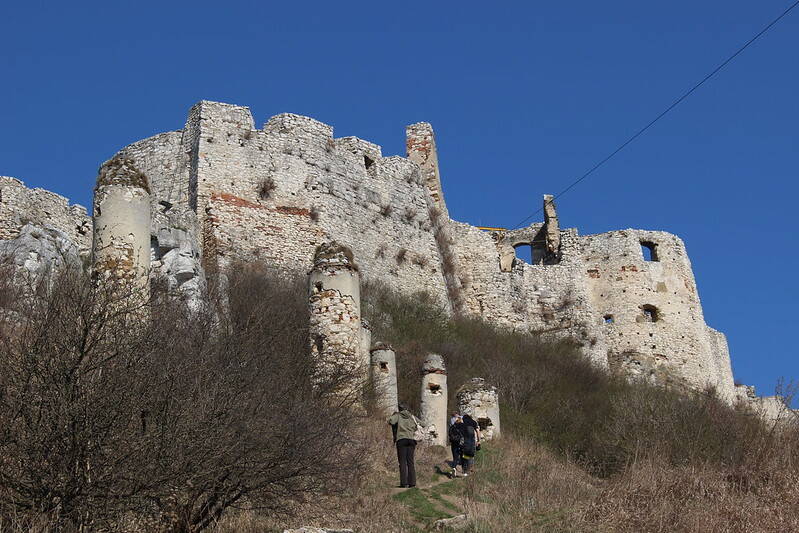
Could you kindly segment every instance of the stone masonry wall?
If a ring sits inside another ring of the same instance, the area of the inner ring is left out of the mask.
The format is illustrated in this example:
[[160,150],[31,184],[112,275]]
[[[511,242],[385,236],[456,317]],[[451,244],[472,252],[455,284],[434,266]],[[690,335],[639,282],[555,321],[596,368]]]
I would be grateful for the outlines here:
[[[699,388],[707,384],[714,385],[728,395],[732,393],[732,384],[720,370],[712,348],[719,341],[715,336],[712,342],[703,316],[695,281],[683,242],[676,236],[664,232],[635,230],[624,230],[582,237],[582,258],[592,297],[599,312],[596,320],[602,323],[607,341],[610,367],[622,369],[625,373],[647,377],[657,382],[685,382]],[[656,260],[645,261],[641,242],[656,245]]]
[[[555,338],[566,337],[577,340],[586,356],[600,366],[607,366],[607,350],[604,336],[595,319],[596,313],[587,285],[583,282],[582,265],[577,251],[580,245],[575,229],[560,231],[560,248],[564,259],[557,265],[532,265],[516,258],[508,271],[502,271],[500,261],[504,241],[509,237],[501,232],[486,232],[465,224],[452,222],[455,239],[456,262],[465,282],[462,287],[467,313],[482,316],[492,322],[519,329],[537,331]],[[513,242],[530,243],[541,228],[541,224],[535,224],[516,232]]]
[[[593,362],[656,381],[685,383],[695,388],[714,384],[726,397],[735,397],[726,338],[705,323],[691,266],[681,239],[661,231],[625,230],[581,237],[576,229],[563,229],[550,196],[545,204],[545,219],[515,231],[487,231],[449,219],[444,199],[432,126],[424,122],[408,127],[406,134],[408,157],[383,157],[380,146],[355,137],[334,138],[332,127],[307,117],[291,114],[276,115],[258,129],[248,107],[204,101],[191,108],[183,130],[162,133],[121,149],[150,180],[154,271],[172,277],[174,286],[187,285],[195,294],[205,281],[200,257],[207,271],[226,267],[236,260],[260,260],[287,271],[309,272],[316,247],[333,239],[352,249],[364,280],[379,280],[402,292],[428,291],[450,311],[481,317],[496,324],[576,340]],[[0,178],[0,239],[14,239],[25,221],[51,224],[88,251],[91,241],[91,225],[84,209],[51,192],[27,189],[14,178]],[[533,245],[533,265],[514,256],[514,247],[524,244]],[[645,261],[641,251],[642,240],[656,247],[658,261]]]
[[21,180],[0,175],[0,240],[14,239],[19,235],[22,228],[27,223],[45,227],[49,226],[67,235],[78,248],[83,256],[90,252],[92,240],[92,223],[85,207],[75,204],[70,204],[66,198],[55,193],[40,188],[28,189]]
[[130,146],[122,151],[150,173],[155,204],[162,200],[195,203],[201,231],[206,265],[212,268],[228,264],[232,259],[265,261],[288,270],[308,271],[316,245],[334,239],[352,248],[365,279],[380,279],[400,290],[426,290],[448,306],[436,243],[430,228],[427,194],[417,165],[402,157],[381,157],[380,146],[352,137],[333,139],[332,128],[311,118],[286,113],[272,118],[258,131],[248,108],[203,101],[192,108],[184,132],[163,134]]

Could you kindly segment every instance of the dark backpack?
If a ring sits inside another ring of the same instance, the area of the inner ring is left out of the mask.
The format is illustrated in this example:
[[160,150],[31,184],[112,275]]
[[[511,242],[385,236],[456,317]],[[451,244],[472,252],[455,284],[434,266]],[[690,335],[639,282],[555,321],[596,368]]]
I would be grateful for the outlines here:
[[464,455],[469,455],[467,456],[473,457],[475,454],[476,445],[475,430],[472,426],[466,425],[462,433],[463,436],[461,446]]
[[462,424],[451,424],[449,431],[448,436],[450,443],[456,445],[461,446],[463,445],[464,437],[461,428]]

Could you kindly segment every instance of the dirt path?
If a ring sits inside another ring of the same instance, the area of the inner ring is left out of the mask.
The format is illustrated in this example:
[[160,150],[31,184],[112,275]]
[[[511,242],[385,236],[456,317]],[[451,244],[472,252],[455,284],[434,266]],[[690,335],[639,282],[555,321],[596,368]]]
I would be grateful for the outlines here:
[[464,513],[460,493],[462,489],[462,478],[451,478],[447,475],[443,465],[435,465],[432,477],[426,472],[421,472],[420,479],[424,479],[423,483],[419,479],[417,487],[409,489],[392,488],[394,499],[408,507],[413,519],[413,525],[417,531],[429,531],[437,519],[450,518]]

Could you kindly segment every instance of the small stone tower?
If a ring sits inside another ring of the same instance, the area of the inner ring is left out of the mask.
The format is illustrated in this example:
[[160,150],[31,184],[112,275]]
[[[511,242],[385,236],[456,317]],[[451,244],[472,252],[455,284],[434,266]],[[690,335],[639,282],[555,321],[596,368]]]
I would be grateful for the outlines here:
[[129,159],[116,157],[103,164],[100,168],[94,193],[93,216],[94,225],[92,255],[95,275],[112,276],[133,281],[145,288],[147,287],[151,261],[150,242],[151,208],[150,191],[147,179],[133,164]]
[[437,354],[429,354],[424,360],[422,370],[421,405],[421,421],[427,427],[429,444],[445,446],[447,442],[448,421],[447,404],[447,377],[443,357]]
[[500,435],[500,415],[497,388],[486,384],[484,378],[472,378],[457,391],[456,398],[460,414],[468,414],[479,423],[482,437],[488,441]]
[[387,415],[394,413],[398,407],[397,374],[395,352],[391,346],[383,343],[378,343],[371,349],[371,377],[376,399],[377,408]]
[[361,325],[359,273],[350,249],[336,242],[321,244],[317,249],[314,258],[314,265],[309,274],[310,337],[311,353],[318,364],[317,373],[321,376],[332,376],[340,372],[346,373],[347,379],[352,384],[344,387],[355,393],[354,387],[364,384],[368,369],[361,347],[363,332]]

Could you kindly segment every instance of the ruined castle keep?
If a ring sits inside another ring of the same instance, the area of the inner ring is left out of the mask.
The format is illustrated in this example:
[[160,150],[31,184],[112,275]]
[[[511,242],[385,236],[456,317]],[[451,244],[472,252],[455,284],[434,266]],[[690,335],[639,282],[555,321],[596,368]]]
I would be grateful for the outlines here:
[[[182,129],[153,136],[122,148],[116,158],[131,162],[147,179],[147,188],[98,181],[94,226],[105,233],[92,237],[92,223],[85,210],[48,191],[26,188],[18,179],[0,177],[0,243],[27,238],[25,246],[17,246],[21,266],[46,256],[46,250],[22,229],[31,224],[53,231],[85,257],[96,243],[126,243],[128,226],[138,228],[130,242],[131,261],[141,261],[145,245],[149,251],[149,265],[137,262],[130,268],[167,279],[172,288],[195,300],[203,290],[206,273],[222,271],[237,260],[264,262],[284,270],[314,272],[319,284],[310,289],[318,307],[340,305],[351,318],[346,336],[348,360],[366,367],[373,363],[368,328],[364,325],[355,280],[380,280],[402,293],[427,291],[450,312],[480,317],[495,324],[578,340],[586,357],[601,366],[662,383],[681,383],[696,388],[711,385],[729,400],[750,398],[745,388],[734,386],[726,337],[706,324],[686,248],[678,236],[659,231],[627,229],[586,236],[559,220],[553,198],[545,195],[542,220],[516,230],[485,230],[450,219],[442,187],[434,132],[427,122],[407,127],[407,157],[382,155],[380,146],[355,137],[334,138],[333,128],[306,116],[279,114],[258,127],[247,107],[204,101],[193,106]],[[318,247],[333,240],[351,249],[359,267],[346,264],[351,259],[314,257]],[[532,265],[515,256],[519,246],[532,246]],[[147,221],[149,216],[149,240],[138,235]],[[312,345],[322,353],[328,349],[322,340]],[[145,198],[149,197],[149,215],[145,215]],[[121,219],[123,226],[108,227]]]

